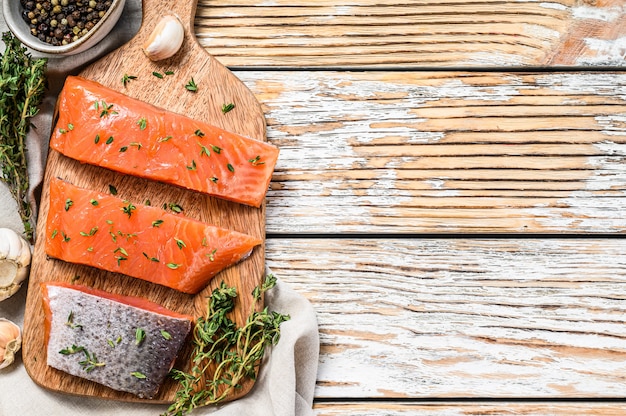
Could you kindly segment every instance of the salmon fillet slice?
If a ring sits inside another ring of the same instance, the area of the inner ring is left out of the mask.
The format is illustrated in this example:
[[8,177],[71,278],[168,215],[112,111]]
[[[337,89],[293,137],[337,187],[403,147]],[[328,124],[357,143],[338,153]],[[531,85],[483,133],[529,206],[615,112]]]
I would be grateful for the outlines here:
[[129,392],[141,398],[153,398],[171,369],[191,329],[193,321],[192,317],[176,313],[142,298],[117,295],[83,286],[51,282],[42,284],[43,303],[47,349],[47,365],[78,377],[93,381],[119,391]]
[[66,81],[57,101],[58,119],[51,136],[50,147],[73,159],[128,174],[172,184],[243,204],[259,207],[265,198],[279,153],[278,148],[268,143],[243,136],[154,106],[105,87],[96,82],[76,76],[69,76]]
[[172,288],[185,293],[195,294],[205,287],[211,278],[224,269],[247,257],[262,240],[249,235],[217,227],[177,214],[167,212],[160,208],[129,202],[117,197],[78,187],[54,177],[50,182],[50,202],[46,226],[45,251],[48,256],[69,262],[91,266],[108,271],[120,273]]

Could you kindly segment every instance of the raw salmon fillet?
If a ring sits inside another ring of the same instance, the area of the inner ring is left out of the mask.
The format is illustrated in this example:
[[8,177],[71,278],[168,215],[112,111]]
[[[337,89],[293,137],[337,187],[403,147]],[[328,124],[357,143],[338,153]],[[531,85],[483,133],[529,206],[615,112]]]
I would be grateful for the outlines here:
[[247,257],[254,247],[261,244],[262,240],[245,234],[217,227],[154,207],[125,201],[117,197],[77,187],[60,179],[55,178],[50,181],[50,200],[45,239],[45,251],[48,256],[69,262],[87,265],[145,280],[184,292],[194,294],[204,288],[212,277],[225,268]]
[[243,204],[259,207],[264,200],[280,150],[273,145],[224,130],[206,123],[164,110],[105,87],[97,82],[70,75],[66,81],[57,101],[58,120],[52,134],[50,146],[65,155],[81,162],[96,165],[120,172],[172,184]]
[[152,398],[156,395],[166,376],[172,367],[191,329],[193,319],[189,316],[176,313],[142,298],[117,295],[83,286],[52,282],[42,284],[43,306],[45,317],[45,338],[47,345],[47,365],[82,378],[93,381],[119,391],[129,392],[141,398]]

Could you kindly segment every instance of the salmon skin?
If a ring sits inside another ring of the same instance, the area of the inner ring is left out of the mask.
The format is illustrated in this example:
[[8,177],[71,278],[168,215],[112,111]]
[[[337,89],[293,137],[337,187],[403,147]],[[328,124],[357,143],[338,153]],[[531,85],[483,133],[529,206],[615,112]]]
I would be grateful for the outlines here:
[[105,87],[97,82],[71,75],[66,81],[57,101],[58,120],[51,136],[50,147],[69,157],[81,162],[99,166],[123,173],[168,183],[239,203],[259,207],[265,198],[279,153],[278,148],[270,144],[221,129],[212,125],[161,109]]
[[83,286],[51,282],[42,284],[42,295],[45,320],[45,338],[47,345],[47,365],[82,378],[93,381],[119,391],[129,392],[141,398],[152,398],[156,395],[166,376],[171,369],[191,329],[193,321],[191,317],[170,311],[161,306],[141,298],[117,295]]
[[217,227],[177,214],[167,212],[160,208],[129,202],[113,196],[77,187],[58,178],[50,180],[50,202],[46,226],[45,251],[48,256],[69,262],[87,265],[113,272],[120,273],[172,288],[185,293],[195,294],[205,287],[211,278],[227,267],[245,258],[262,240],[245,234]]

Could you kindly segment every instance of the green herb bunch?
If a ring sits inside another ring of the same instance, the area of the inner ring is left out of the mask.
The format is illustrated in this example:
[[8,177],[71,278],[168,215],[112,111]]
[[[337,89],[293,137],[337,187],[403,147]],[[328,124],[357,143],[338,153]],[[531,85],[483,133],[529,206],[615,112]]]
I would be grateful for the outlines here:
[[37,114],[47,85],[46,73],[47,59],[43,58],[33,59],[24,46],[9,32],[3,32],[2,39],[5,44],[5,50],[0,59],[0,158],[1,174],[0,179],[7,184],[18,206],[18,212],[23,223],[26,236],[32,244],[34,237],[34,227],[31,208],[28,198],[29,183],[26,150],[26,136],[31,124],[30,119]]
[[[280,336],[280,324],[291,317],[270,311],[266,308],[258,312],[255,307],[261,300],[264,292],[275,286],[276,278],[270,274],[266,278],[262,285],[256,287],[252,293],[254,300],[251,311],[244,325],[240,328],[227,316],[235,307],[237,292],[235,287],[228,287],[224,282],[212,292],[207,303],[207,312],[205,316],[198,319],[194,328],[193,339],[192,367],[190,374],[173,368],[170,375],[181,384],[175,396],[175,401],[163,415],[170,416],[181,416],[190,412],[197,407],[218,403],[242,387],[246,380],[255,380],[266,347],[278,343]],[[212,365],[216,367],[212,375],[207,374]]]

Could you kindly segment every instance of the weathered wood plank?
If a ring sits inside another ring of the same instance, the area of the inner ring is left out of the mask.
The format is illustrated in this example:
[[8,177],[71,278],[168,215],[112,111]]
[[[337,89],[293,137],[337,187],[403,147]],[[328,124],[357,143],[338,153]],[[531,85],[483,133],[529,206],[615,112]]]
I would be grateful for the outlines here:
[[201,44],[223,63],[230,66],[353,66],[480,67],[495,66],[499,67],[580,65],[589,66],[625,65],[626,43],[626,10],[621,0],[558,0],[549,2],[482,0],[409,0],[402,2],[387,0],[318,0],[314,2],[293,0],[260,1],[199,0],[195,31]]
[[385,232],[509,232],[624,233],[626,228],[623,210],[626,205],[626,73],[620,72],[533,73],[395,72],[318,72],[242,71],[235,73],[251,88],[263,105],[268,123],[268,139],[282,150],[268,197],[268,233]]
[[503,415],[562,416],[583,415],[606,416],[622,415],[626,407],[626,403],[584,403],[576,402],[572,403],[550,402],[543,403],[515,402],[486,402],[458,403],[450,402],[444,403],[420,402],[416,403],[394,402],[374,403],[353,402],[329,403],[315,403],[314,412],[316,416],[334,416],[338,415],[345,416],[378,416],[382,415],[389,416],[422,415],[437,416],[488,415]]
[[[621,398],[626,394],[626,328],[623,323],[626,310],[626,239],[419,239],[269,239],[267,243],[267,262],[275,274],[310,299],[317,312],[321,339],[321,352],[316,391],[317,398],[528,398]],[[327,414],[318,406],[318,415],[334,414],[331,408]],[[397,409],[398,414],[415,409]],[[468,409],[458,407],[459,414]]]

